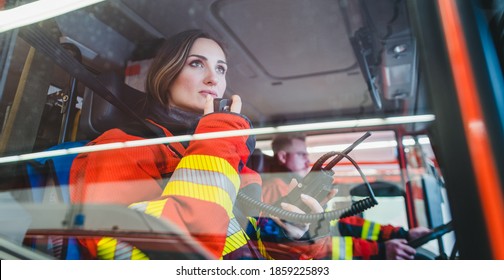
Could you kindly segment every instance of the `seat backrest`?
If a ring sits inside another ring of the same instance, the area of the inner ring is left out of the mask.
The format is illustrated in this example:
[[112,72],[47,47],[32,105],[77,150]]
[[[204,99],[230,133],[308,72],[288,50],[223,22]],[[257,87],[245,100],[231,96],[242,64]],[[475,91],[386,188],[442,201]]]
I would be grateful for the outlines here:
[[[52,204],[56,204],[61,203],[70,204],[69,183],[69,178],[71,165],[77,154],[71,154],[69,155],[57,156],[46,158],[41,158],[27,161],[26,166],[26,172],[30,184],[33,202],[37,203]],[[65,239],[62,237],[55,236],[43,242],[32,241],[31,246],[35,247],[59,259],[73,260],[80,259],[80,249],[75,238],[71,237]],[[65,142],[47,149],[47,151],[72,148],[84,146],[88,141],[83,140],[74,142]]]
[[[405,197],[405,192],[399,188],[396,184],[390,182],[382,181],[369,182],[375,196],[378,197]],[[350,191],[350,196],[357,196],[364,197],[369,196],[369,192],[365,183],[363,183],[353,187]]]
[[[35,159],[27,162],[26,169],[30,185],[32,189],[32,194],[33,202],[38,203],[48,202],[43,198],[47,198],[48,185],[56,187],[57,202],[70,203],[68,188],[70,169],[73,160],[78,154],[71,154],[69,155],[58,156],[52,157]],[[72,148],[84,146],[88,141],[82,140],[84,141],[67,142],[54,146],[46,150],[47,151]]]
[[247,163],[247,166],[253,170],[261,174],[271,172],[271,166],[273,159],[274,158],[265,154],[259,149],[255,149],[251,155]]
[[[83,102],[79,124],[79,131],[80,137],[87,139],[93,139],[105,131],[134,121],[133,117],[123,112],[110,102],[101,97],[100,95],[87,88],[86,89],[83,98]],[[108,72],[102,74],[97,77],[110,92],[119,100],[139,115],[142,115],[146,103],[147,95],[143,92],[131,87],[124,83],[124,78],[113,72]]]

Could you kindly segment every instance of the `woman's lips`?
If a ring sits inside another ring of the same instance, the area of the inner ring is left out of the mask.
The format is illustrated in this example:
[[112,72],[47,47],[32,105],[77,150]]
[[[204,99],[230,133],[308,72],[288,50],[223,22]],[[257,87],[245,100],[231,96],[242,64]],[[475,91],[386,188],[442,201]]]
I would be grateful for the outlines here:
[[208,95],[210,95],[214,98],[217,98],[218,96],[215,92],[206,90],[201,91],[199,92],[205,96]]

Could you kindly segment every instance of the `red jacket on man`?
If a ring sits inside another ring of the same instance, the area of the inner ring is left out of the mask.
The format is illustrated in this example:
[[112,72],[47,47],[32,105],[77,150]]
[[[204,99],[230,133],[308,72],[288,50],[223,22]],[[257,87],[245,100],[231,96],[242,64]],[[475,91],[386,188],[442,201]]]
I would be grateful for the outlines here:
[[[389,225],[383,225],[369,221],[357,216],[353,216],[331,222],[330,232],[330,236],[320,238],[313,242],[293,241],[283,245],[287,248],[296,248],[296,250],[308,258],[325,259],[385,259],[385,248],[383,242],[394,238],[402,238],[406,239],[408,232],[402,228]],[[284,174],[277,176],[273,174],[268,174],[267,179],[264,179],[262,187],[262,198],[265,203],[272,204],[282,197],[288,194],[292,189],[286,180],[290,180],[288,175]],[[262,242],[266,244],[269,239],[273,243],[278,243],[279,241],[274,234],[282,234],[281,230],[276,229],[274,224],[265,220],[259,222],[258,228],[269,229],[271,232],[263,232],[261,235]],[[271,257],[275,258],[287,257],[290,255],[287,254],[282,256]],[[280,254],[277,249],[275,253]]]

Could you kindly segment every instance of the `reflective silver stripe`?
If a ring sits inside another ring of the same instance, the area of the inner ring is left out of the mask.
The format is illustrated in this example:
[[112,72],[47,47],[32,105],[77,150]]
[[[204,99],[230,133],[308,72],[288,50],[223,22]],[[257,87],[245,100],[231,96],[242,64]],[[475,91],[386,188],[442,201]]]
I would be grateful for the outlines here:
[[352,254],[353,249],[352,238],[350,237],[333,237],[332,240],[332,259],[335,260],[351,260],[353,257],[353,252]]
[[122,242],[118,241],[117,240],[116,248],[114,254],[114,259],[117,260],[127,260],[131,259],[133,247],[132,246]]
[[238,222],[234,216],[230,221],[227,233],[225,246],[223,252],[223,256],[228,254],[246,245],[247,243],[248,237],[241,228]]
[[197,170],[185,168],[179,168],[174,173],[171,180],[175,180],[189,182],[202,185],[214,186],[224,190],[224,191],[228,193],[234,203],[236,196],[236,190],[234,185],[232,181],[225,175],[221,173],[217,172],[202,170]]
[[240,176],[234,168],[229,162],[222,158],[213,156],[203,155],[189,155],[182,158],[177,167],[177,169],[173,174],[177,174],[177,170],[187,168],[188,169],[199,170],[203,170],[222,173],[228,177],[235,187],[235,190],[238,190],[240,185]]
[[379,225],[375,223],[370,221],[366,221],[368,224],[369,222],[367,229],[367,233],[365,237],[364,238],[368,240],[376,240],[377,238],[377,236],[374,236],[373,233],[374,233],[377,226],[379,226]]
[[140,212],[145,213],[148,205],[148,202],[141,202],[139,203],[135,203],[130,205],[129,208],[133,209]]
[[344,260],[345,258],[346,246],[345,239],[343,238],[341,238],[339,244],[339,249],[338,247],[339,252],[339,256],[340,258],[338,259]]
[[227,232],[227,236],[230,236],[237,232],[241,230],[241,228],[236,218],[233,217],[230,221],[229,224]]

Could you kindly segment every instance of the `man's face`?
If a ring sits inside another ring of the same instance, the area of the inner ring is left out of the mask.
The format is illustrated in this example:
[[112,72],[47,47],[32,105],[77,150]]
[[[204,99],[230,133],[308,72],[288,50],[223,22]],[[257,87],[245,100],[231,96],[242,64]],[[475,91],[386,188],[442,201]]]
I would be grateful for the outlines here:
[[279,158],[286,168],[297,174],[303,178],[309,171],[310,163],[305,142],[299,139],[293,139],[292,145],[283,151],[279,152]]

